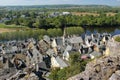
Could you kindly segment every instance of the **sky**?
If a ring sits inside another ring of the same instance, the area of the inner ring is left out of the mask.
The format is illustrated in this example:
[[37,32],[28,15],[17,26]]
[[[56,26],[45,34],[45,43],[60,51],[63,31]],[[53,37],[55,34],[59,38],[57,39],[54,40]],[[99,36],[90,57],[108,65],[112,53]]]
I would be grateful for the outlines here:
[[0,0],[0,6],[16,5],[45,5],[60,4],[72,4],[85,5],[89,5],[93,4],[100,5],[105,5],[116,6],[120,6],[120,0]]

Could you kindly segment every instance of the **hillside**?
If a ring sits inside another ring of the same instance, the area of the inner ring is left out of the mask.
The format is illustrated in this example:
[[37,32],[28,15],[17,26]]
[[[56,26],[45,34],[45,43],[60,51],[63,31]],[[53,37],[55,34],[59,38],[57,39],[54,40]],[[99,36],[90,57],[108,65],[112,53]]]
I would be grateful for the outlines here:
[[84,72],[83,72],[68,79],[69,80],[120,80],[120,63],[119,65],[120,61],[120,47],[119,43],[114,42],[110,41],[108,43],[108,47],[110,48],[110,52],[111,54],[109,56],[100,58],[101,59],[96,59],[93,61],[87,64]]

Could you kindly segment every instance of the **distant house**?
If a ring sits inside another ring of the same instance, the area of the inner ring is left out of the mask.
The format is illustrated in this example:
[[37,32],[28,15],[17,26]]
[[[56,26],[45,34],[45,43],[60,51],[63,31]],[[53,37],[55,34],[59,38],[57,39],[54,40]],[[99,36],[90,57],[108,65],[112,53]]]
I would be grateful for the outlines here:
[[17,16],[12,16],[13,19],[17,18]]
[[51,67],[54,68],[58,68],[63,69],[64,67],[68,67],[68,66],[59,56],[55,57],[53,57],[55,56],[51,57]]
[[5,22],[11,20],[10,18],[2,18],[2,21]]
[[54,12],[50,14],[50,17],[56,17],[60,15],[60,13],[58,12]]
[[25,15],[21,15],[22,19],[23,18],[27,17]]
[[62,12],[62,15],[69,15],[71,13],[69,12]]
[[0,20],[0,24],[1,23],[4,21]]

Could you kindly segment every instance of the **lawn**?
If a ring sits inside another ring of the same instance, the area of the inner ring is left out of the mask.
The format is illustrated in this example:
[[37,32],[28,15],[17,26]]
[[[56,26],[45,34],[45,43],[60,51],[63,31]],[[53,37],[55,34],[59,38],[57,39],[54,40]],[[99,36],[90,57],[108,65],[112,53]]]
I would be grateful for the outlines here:
[[31,29],[25,26],[12,25],[7,25],[0,23],[0,33],[8,32],[12,32],[20,30],[24,30]]

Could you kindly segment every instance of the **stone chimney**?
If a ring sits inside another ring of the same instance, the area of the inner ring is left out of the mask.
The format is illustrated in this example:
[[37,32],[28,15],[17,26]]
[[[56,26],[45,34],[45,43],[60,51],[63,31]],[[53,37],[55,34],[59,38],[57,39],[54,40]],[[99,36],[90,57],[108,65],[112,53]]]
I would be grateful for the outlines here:
[[94,51],[100,52],[99,51],[99,50],[98,46],[94,45]]

